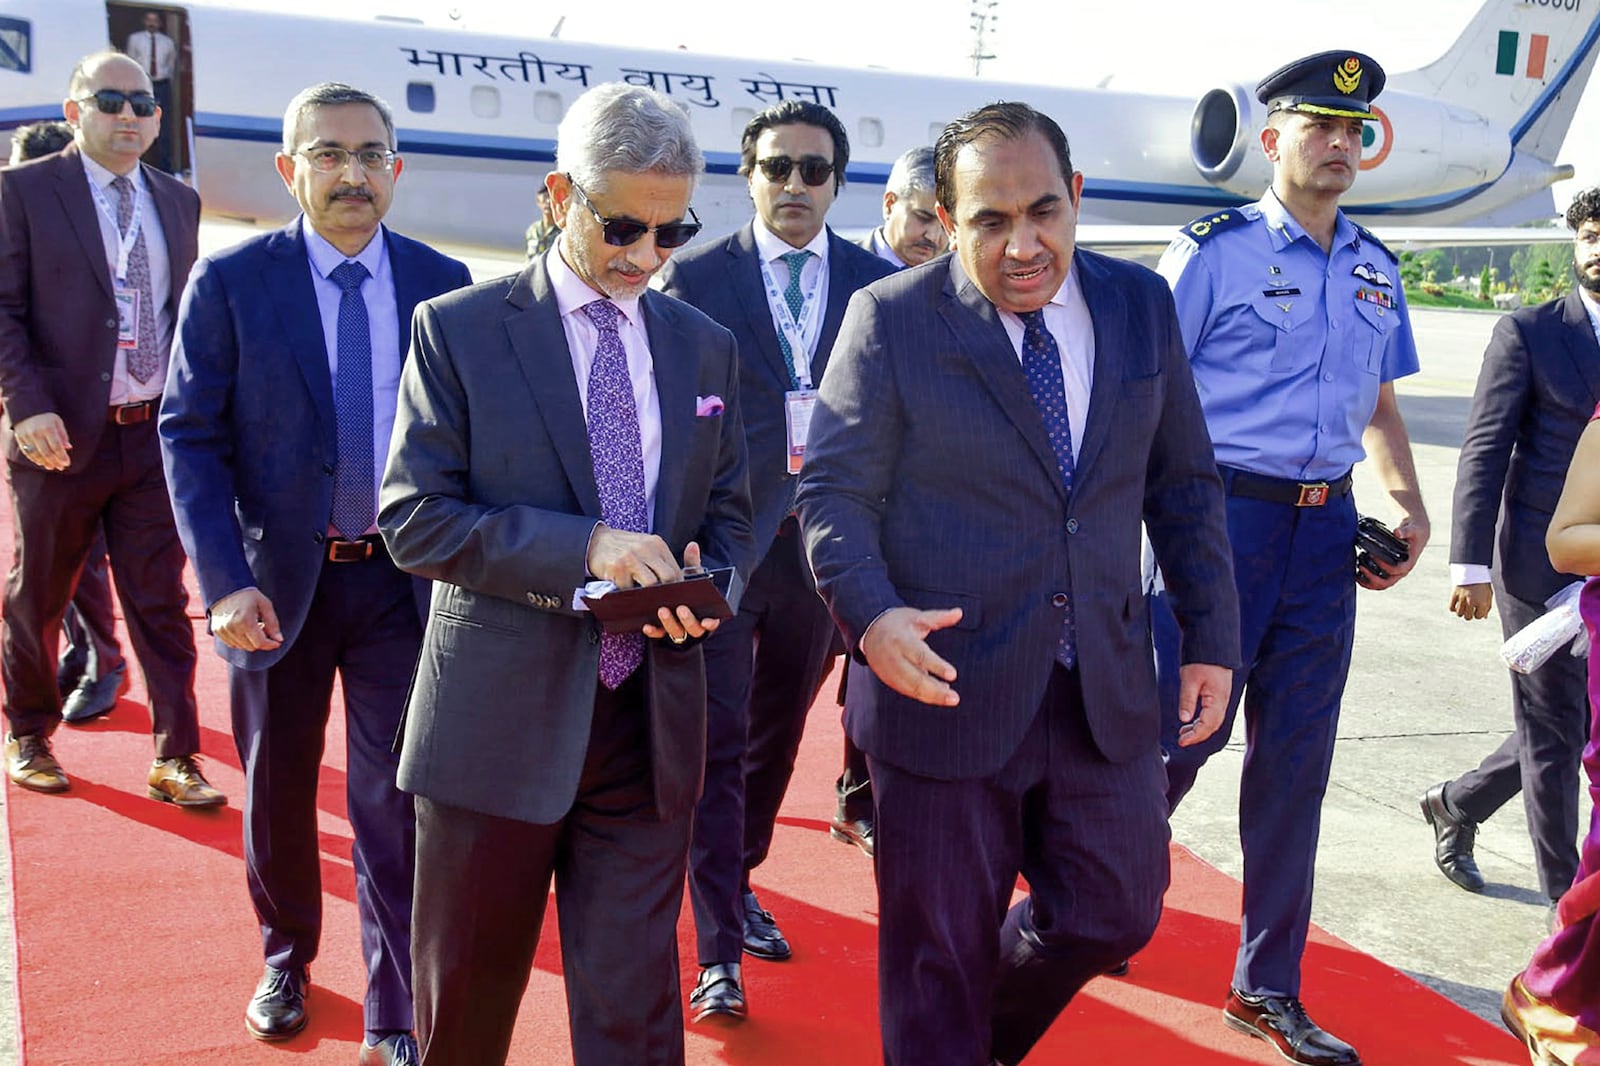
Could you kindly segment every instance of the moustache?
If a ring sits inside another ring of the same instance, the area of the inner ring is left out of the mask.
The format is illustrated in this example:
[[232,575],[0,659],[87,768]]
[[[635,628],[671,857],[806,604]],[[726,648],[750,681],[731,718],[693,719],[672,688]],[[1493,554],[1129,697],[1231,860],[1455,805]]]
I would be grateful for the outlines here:
[[330,196],[330,202],[335,202],[341,200],[362,200],[370,202],[373,198],[372,192],[366,188],[346,187],[334,191]]

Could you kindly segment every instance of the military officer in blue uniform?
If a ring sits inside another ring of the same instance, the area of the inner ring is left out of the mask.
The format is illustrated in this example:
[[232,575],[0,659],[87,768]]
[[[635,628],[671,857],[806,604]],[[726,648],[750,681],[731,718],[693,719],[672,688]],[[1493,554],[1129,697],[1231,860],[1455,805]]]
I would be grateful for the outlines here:
[[[1339,210],[1338,200],[1357,177],[1365,121],[1386,77],[1375,60],[1340,50],[1300,59],[1265,78],[1256,93],[1269,112],[1259,139],[1275,175],[1270,189],[1255,203],[1208,215],[1187,225],[1163,255],[1159,270],[1170,282],[1227,495],[1228,522],[1240,599],[1244,670],[1237,672],[1225,724],[1205,743],[1181,748],[1175,707],[1164,737],[1172,807],[1188,792],[1201,765],[1228,741],[1242,701],[1246,743],[1239,811],[1245,871],[1242,939],[1223,1019],[1234,1028],[1269,1041],[1288,1061],[1316,1066],[1351,1066],[1361,1061],[1356,1050],[1311,1020],[1300,1003],[1300,962],[1308,931],[1320,815],[1353,640],[1356,586],[1385,589],[1409,572],[1429,539],[1429,527],[1392,382],[1419,369],[1396,258]],[[1389,501],[1364,501],[1370,513],[1399,521],[1395,532],[1409,544],[1410,559],[1380,574],[1358,569],[1354,550],[1357,516],[1349,471],[1365,457],[1373,464]],[[1176,646],[1157,649],[1163,668],[1178,660]]]

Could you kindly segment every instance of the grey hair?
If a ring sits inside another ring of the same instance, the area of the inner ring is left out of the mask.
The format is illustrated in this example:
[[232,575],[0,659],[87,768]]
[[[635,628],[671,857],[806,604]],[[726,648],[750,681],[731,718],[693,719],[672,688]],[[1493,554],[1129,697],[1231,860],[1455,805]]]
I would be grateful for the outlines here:
[[931,146],[914,147],[905,152],[894,163],[886,183],[886,191],[900,198],[914,191],[925,191],[932,192],[935,188],[935,152]]
[[606,83],[593,87],[575,100],[558,127],[556,169],[567,174],[586,190],[603,189],[607,171],[687,176],[697,181],[705,166],[703,154],[697,144],[687,112],[671,98],[654,89],[622,83]]
[[310,112],[322,107],[352,104],[366,104],[377,110],[386,130],[388,146],[391,150],[397,148],[392,110],[381,98],[346,84],[337,82],[325,82],[305,88],[291,100],[284,114],[282,134],[282,152],[288,156],[296,150],[301,126]]
[[87,89],[90,81],[90,72],[96,70],[106,62],[116,60],[124,61],[139,69],[145,80],[146,87],[150,85],[148,74],[141,65],[119,49],[111,48],[86,55],[76,64],[69,78],[68,99],[78,100]]

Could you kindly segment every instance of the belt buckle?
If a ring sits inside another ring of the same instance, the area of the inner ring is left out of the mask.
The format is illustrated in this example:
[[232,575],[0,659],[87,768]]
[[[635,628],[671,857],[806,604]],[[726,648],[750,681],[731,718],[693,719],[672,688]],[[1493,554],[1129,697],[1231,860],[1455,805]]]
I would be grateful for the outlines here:
[[328,559],[332,562],[339,563],[362,562],[371,558],[373,550],[373,542],[366,540],[352,540],[330,539],[328,543]]
[[115,425],[123,426],[137,424],[147,420],[147,402],[119,405],[113,409],[114,413],[112,420]]
[[1296,507],[1320,507],[1325,505],[1329,497],[1329,484],[1325,481],[1310,483],[1299,483],[1299,496],[1295,504]]

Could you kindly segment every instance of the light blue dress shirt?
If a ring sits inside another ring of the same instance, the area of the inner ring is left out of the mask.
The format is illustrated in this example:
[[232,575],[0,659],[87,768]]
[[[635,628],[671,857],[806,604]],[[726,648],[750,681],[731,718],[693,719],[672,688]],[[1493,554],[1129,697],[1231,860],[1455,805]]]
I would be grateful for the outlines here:
[[1219,464],[1292,480],[1331,480],[1342,476],[1365,455],[1360,438],[1374,413],[1381,384],[1417,372],[1419,364],[1396,259],[1339,212],[1330,255],[1322,251],[1270,190],[1258,201],[1193,223],[1166,249],[1158,269],[1172,287],[1185,343]]

